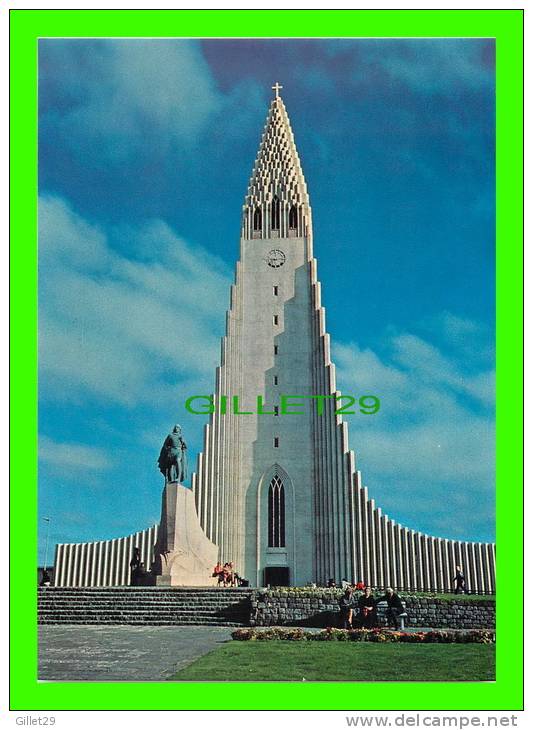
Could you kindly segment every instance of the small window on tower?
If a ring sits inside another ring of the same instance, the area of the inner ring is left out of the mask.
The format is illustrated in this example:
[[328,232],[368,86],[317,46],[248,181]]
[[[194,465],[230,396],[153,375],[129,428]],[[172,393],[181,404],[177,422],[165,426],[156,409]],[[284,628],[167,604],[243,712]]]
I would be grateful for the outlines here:
[[277,355],[278,353],[278,345],[274,345],[274,355]]
[[253,222],[253,227],[254,231],[261,231],[262,227],[262,214],[261,210],[258,206],[254,211]]
[[280,201],[276,195],[273,199],[271,209],[271,226],[272,230],[279,230],[280,226]]
[[273,444],[274,448],[278,448],[279,446],[279,437],[274,437]]
[[275,285],[273,287],[273,294],[274,296],[278,296],[278,287],[279,286]]
[[297,223],[298,217],[297,210],[296,206],[292,206],[290,209],[289,214],[289,228],[292,229],[296,229],[297,227]]
[[278,377],[276,374],[274,377],[273,383],[274,381],[274,385],[278,385]]
[[277,315],[273,315],[273,323],[274,325],[278,325],[279,323],[279,316]]
[[275,404],[274,409],[274,414],[275,416],[279,416],[279,406],[276,406]]

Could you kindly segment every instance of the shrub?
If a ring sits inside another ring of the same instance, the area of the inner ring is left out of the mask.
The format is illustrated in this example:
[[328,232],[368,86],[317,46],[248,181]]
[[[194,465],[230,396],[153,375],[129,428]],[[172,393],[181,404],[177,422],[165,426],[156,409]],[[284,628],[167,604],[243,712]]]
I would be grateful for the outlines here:
[[442,630],[436,630],[421,632],[394,631],[380,628],[347,630],[330,627],[318,632],[313,632],[298,628],[273,627],[268,629],[246,628],[238,629],[232,632],[232,639],[240,641],[269,641],[274,640],[297,641],[343,641],[385,643],[481,643],[486,644],[495,643],[495,631],[480,629],[460,631]]
[[456,639],[457,643],[480,643],[484,644],[495,643],[495,632],[491,630],[480,629],[457,632],[457,637]]
[[[349,640],[350,636],[348,635],[352,632],[346,629],[341,629],[332,627],[328,627],[324,632],[320,632],[320,634],[314,634],[314,636],[318,636],[324,633],[327,635],[327,640],[345,641]],[[311,632],[309,637],[312,641],[313,634]]]
[[454,643],[456,640],[453,633],[440,630],[430,631],[426,632],[425,637],[425,643]]
[[256,629],[241,628],[232,632],[231,636],[233,640],[244,641],[255,639]]
[[399,639],[400,642],[407,643],[421,643],[425,641],[425,632],[401,632]]

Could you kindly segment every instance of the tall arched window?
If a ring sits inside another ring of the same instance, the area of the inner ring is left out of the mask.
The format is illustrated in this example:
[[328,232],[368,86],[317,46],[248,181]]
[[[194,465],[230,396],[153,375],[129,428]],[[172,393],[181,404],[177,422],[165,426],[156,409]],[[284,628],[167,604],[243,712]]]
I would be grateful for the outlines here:
[[297,210],[296,206],[292,206],[290,209],[289,214],[289,228],[292,229],[296,229],[297,227],[297,223],[298,217]]
[[268,499],[268,547],[285,547],[285,492],[283,484],[280,478],[276,475],[272,479],[269,486]]
[[279,230],[280,226],[280,202],[277,196],[274,196],[272,203],[271,210],[271,230]]
[[261,208],[257,207],[254,212],[253,221],[253,230],[256,231],[261,231],[262,227],[262,215]]

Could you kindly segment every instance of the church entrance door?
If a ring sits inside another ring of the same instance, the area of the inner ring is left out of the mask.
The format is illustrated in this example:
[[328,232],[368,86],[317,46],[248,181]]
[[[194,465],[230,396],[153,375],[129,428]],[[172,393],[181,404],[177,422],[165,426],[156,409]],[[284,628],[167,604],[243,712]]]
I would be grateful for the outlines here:
[[264,580],[265,586],[289,586],[289,567],[266,567],[264,570]]

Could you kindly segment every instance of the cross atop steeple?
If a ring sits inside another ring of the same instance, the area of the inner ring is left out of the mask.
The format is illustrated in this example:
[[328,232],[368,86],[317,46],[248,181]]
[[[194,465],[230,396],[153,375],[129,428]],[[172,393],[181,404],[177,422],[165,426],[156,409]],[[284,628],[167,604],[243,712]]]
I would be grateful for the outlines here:
[[284,87],[277,82],[271,87],[275,92],[275,98],[279,98],[279,90],[283,88]]
[[242,234],[244,239],[268,238],[272,230],[280,238],[311,236],[311,213],[307,189],[287,112],[283,101],[279,94],[282,85],[277,82],[272,86],[275,96],[271,102],[245,199]]

